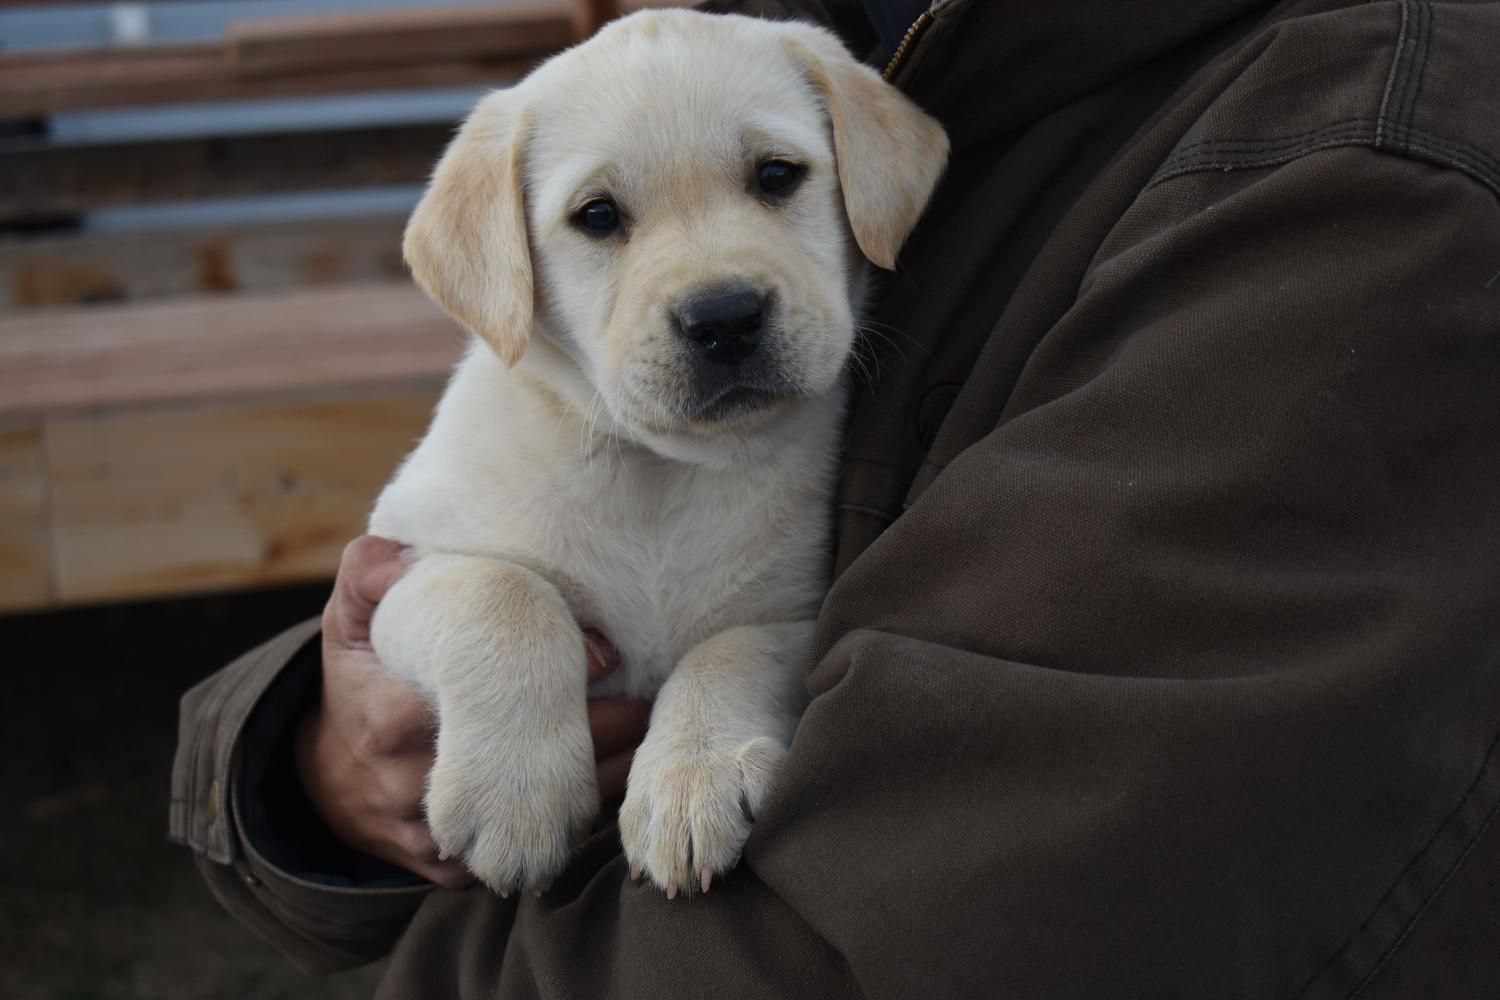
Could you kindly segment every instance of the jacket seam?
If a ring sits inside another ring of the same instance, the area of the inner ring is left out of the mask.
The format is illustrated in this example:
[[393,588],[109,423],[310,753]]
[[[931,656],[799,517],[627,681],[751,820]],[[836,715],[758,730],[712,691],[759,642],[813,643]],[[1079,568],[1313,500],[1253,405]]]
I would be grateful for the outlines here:
[[1350,994],[1349,999],[1353,1000],[1365,991],[1379,973],[1399,951],[1411,934],[1419,925],[1433,903],[1438,899],[1478,845],[1500,814],[1500,801],[1497,801],[1481,824],[1475,836],[1463,849],[1453,864],[1444,874],[1432,892],[1415,910],[1409,921]]
[[[1455,142],[1417,128],[1408,126],[1393,126],[1403,137],[1404,152],[1416,152],[1425,154],[1429,158],[1439,153],[1452,157],[1462,163],[1466,170],[1474,172],[1479,180],[1500,193],[1500,159],[1480,148],[1465,143]],[[1412,137],[1424,145],[1411,142]]]
[[[224,694],[215,707],[212,753],[213,773],[211,779],[219,784],[219,815],[204,832],[202,853],[219,864],[232,865],[242,852],[237,851],[234,825],[230,820],[231,800],[236,792],[234,779],[243,729],[270,680],[261,678],[268,662],[275,657],[281,659],[283,669],[291,656],[320,634],[321,626],[310,628],[315,619],[300,624],[264,646]],[[261,688],[251,705],[244,707],[229,734],[227,742],[222,742],[224,717],[227,707],[238,700],[258,682]],[[303,632],[289,652],[285,652],[285,635]],[[216,822],[222,831],[221,843],[215,843],[212,828]]]
[[1413,123],[1421,94],[1431,47],[1432,29],[1435,13],[1431,3],[1419,2],[1417,6],[1419,40],[1416,44],[1416,67],[1412,75],[1414,79],[1407,108],[1400,121],[1403,127],[1410,127]]
[[[1442,847],[1441,841],[1466,810],[1478,803],[1485,817],[1451,862],[1443,866],[1442,877],[1425,893],[1421,902],[1401,923],[1400,929],[1388,943],[1378,949],[1379,953],[1368,969],[1358,975],[1353,985],[1341,993],[1346,998],[1354,998],[1368,985],[1379,970],[1390,958],[1430,905],[1443,890],[1489,827],[1500,807],[1500,788],[1489,790],[1487,779],[1500,776],[1500,734],[1496,734],[1486,750],[1485,756],[1475,776],[1427,841],[1416,851],[1390,883],[1386,891],[1361,923],[1312,975],[1298,993],[1298,997],[1306,997],[1342,958],[1356,947],[1378,917],[1386,915],[1396,903],[1396,896],[1423,862],[1434,860],[1431,855]],[[1488,802],[1482,797],[1488,791]]]
[[[275,642],[265,645],[231,686],[227,685],[223,695],[214,706],[214,720],[210,731],[211,745],[199,747],[195,753],[195,765],[198,753],[207,753],[210,763],[210,789],[215,782],[219,787],[217,815],[202,829],[200,851],[217,863],[230,866],[236,859],[235,840],[228,818],[229,799],[232,793],[229,782],[233,772],[232,764],[237,754],[237,740],[243,721],[235,729],[220,753],[224,719],[227,708],[248,685],[250,678],[259,675]],[[216,824],[223,834],[218,839],[213,835]],[[199,794],[194,800],[202,800]]]
[[877,517],[890,522],[894,522],[898,516],[885,509],[861,503],[838,503],[835,507],[839,510],[857,513],[861,513]]
[[1403,0],[1400,7],[1401,18],[1391,66],[1377,115],[1377,125],[1375,137],[1376,148],[1381,148],[1384,140],[1384,129],[1388,116],[1388,110],[1398,79],[1401,79],[1399,71],[1404,51],[1409,24],[1410,0]]
[[1281,165],[1322,150],[1347,146],[1373,146],[1371,138],[1362,131],[1351,131],[1344,134],[1331,134],[1322,141],[1305,143],[1282,151],[1270,151],[1265,155],[1257,157],[1250,153],[1240,155],[1222,154],[1197,158],[1159,172],[1147,186],[1147,191],[1165,181],[1188,174],[1210,171],[1229,171]]
[[1335,132],[1358,130],[1377,123],[1377,119],[1369,117],[1353,117],[1333,122],[1317,128],[1289,134],[1271,139],[1230,138],[1201,140],[1181,147],[1168,159],[1166,166],[1177,160],[1193,158],[1193,154],[1203,151],[1205,155],[1212,152],[1257,152],[1295,147],[1298,143],[1318,139]]
[[1321,127],[1267,139],[1233,138],[1199,140],[1174,150],[1147,183],[1142,193],[1174,177],[1196,172],[1250,169],[1283,164],[1314,152],[1342,146],[1368,146],[1376,150],[1464,172],[1500,196],[1500,157],[1470,144],[1441,137],[1414,126],[1432,50],[1436,9],[1426,0],[1400,0],[1401,16],[1391,64],[1376,116],[1347,118]]
[[[1344,146],[1364,146],[1376,151],[1415,161],[1425,161],[1461,171],[1500,196],[1500,159],[1475,146],[1442,138],[1431,133],[1392,121],[1378,122],[1373,130],[1368,125],[1350,124],[1370,120],[1353,119],[1294,137],[1266,140],[1218,140],[1195,144],[1169,158],[1145,186],[1143,193],[1168,180],[1191,173],[1210,171],[1229,171],[1281,165],[1318,151]],[[1388,145],[1377,139],[1379,134],[1388,134],[1395,140]]]
[[[384,899],[414,898],[422,895],[433,888],[432,883],[424,882],[414,885],[386,886],[349,886],[327,885],[304,879],[288,872],[266,859],[255,846],[246,833],[237,798],[232,804],[232,824],[238,841],[242,846],[243,859],[253,868],[259,868],[261,872],[271,873],[282,883],[302,891],[313,892],[344,900],[377,898]],[[309,913],[310,918],[329,924],[344,923],[343,916],[334,920],[315,913]],[[270,882],[263,879],[261,884],[279,898],[284,898],[284,894],[275,891]]]

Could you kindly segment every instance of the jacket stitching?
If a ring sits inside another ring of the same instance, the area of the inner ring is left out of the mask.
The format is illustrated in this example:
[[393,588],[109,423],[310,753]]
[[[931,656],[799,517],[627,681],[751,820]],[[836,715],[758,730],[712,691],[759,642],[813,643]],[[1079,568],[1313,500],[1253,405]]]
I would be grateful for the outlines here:
[[1153,181],[1152,186],[1183,175],[1213,170],[1228,171],[1278,165],[1286,163],[1317,151],[1347,146],[1372,146],[1372,140],[1346,137],[1331,139],[1287,152],[1254,160],[1237,159],[1231,160],[1208,160],[1186,164],[1160,175]]
[[1368,131],[1368,127],[1374,123],[1374,119],[1364,118],[1355,118],[1332,123],[1321,128],[1274,139],[1260,140],[1241,138],[1205,140],[1183,147],[1166,162],[1169,167],[1176,161],[1198,158],[1195,154],[1212,155],[1241,152],[1256,153],[1269,152],[1293,147],[1302,142],[1326,138],[1334,134],[1343,134]]
[[[235,727],[227,742],[223,739],[227,708],[250,684],[250,679],[258,674],[275,644],[274,640],[262,646],[231,685],[226,685],[226,690],[216,706],[212,729],[213,745],[204,749],[209,759],[211,789],[213,781],[219,784],[219,806],[217,815],[205,823],[200,813],[201,806],[193,811],[193,825],[198,838],[202,841],[201,850],[212,860],[221,864],[232,864],[236,859],[235,841],[226,818],[232,787],[230,781],[237,752],[237,743],[240,726]],[[202,789],[195,789],[199,803],[202,798]],[[216,825],[222,836],[215,836]]]
[[1412,75],[1415,84],[1410,87],[1410,99],[1407,107],[1400,120],[1407,128],[1412,125],[1422,88],[1431,47],[1433,9],[1431,3],[1418,3],[1420,41],[1417,45],[1418,52],[1415,58],[1416,68]]
[[1398,76],[1408,27],[1408,18],[1409,2],[1403,0],[1400,6],[1400,25],[1390,69],[1378,113],[1378,119],[1375,141],[1377,149],[1383,144],[1385,123],[1388,109]]
[[861,513],[877,517],[889,521],[895,521],[899,515],[884,509],[864,504],[852,502],[836,504],[837,509],[857,513]]
[[1411,68],[1416,47],[1420,39],[1420,12],[1412,0],[1403,0],[1403,13],[1406,29],[1404,42],[1398,54],[1399,80],[1390,111],[1389,121],[1392,125],[1398,123],[1405,105],[1405,99],[1410,82]]
[[1416,138],[1431,146],[1444,148],[1467,156],[1475,161],[1500,172],[1500,159],[1480,148],[1441,137],[1413,127],[1393,126],[1395,130],[1407,136]]
[[1285,140],[1249,141],[1236,145],[1234,140],[1223,140],[1211,148],[1206,144],[1196,144],[1171,157],[1146,185],[1146,191],[1165,181],[1188,173],[1218,170],[1248,169],[1282,164],[1314,152],[1340,146],[1365,146],[1414,159],[1423,159],[1460,170],[1500,195],[1500,159],[1477,147],[1444,139],[1426,132],[1387,120],[1384,124],[1391,142],[1379,143],[1368,126],[1352,126],[1342,122],[1311,133],[1291,143]]
[[[240,740],[253,707],[238,712],[222,753],[213,753],[213,779],[219,782],[220,806],[217,818],[204,827],[205,855],[221,864],[232,864],[237,856],[235,831],[229,819],[235,785],[234,778],[238,763]],[[321,627],[309,628],[317,620],[313,619],[303,623],[261,647],[219,703],[214,725],[215,751],[219,748],[223,739],[224,709],[258,682],[262,690],[256,694],[256,702],[273,679],[260,679],[264,665],[275,656],[283,660],[282,667],[288,662],[286,658],[313,640],[319,633]],[[285,634],[299,633],[297,642],[286,651]],[[216,844],[212,830],[216,824],[222,835]]]
[[[1386,892],[1360,925],[1313,974],[1297,994],[1303,997],[1341,957],[1345,955],[1377,917],[1382,915],[1414,868],[1429,857],[1449,828],[1476,796],[1482,792],[1485,779],[1491,775],[1500,759],[1500,735],[1497,735],[1487,749],[1485,758],[1477,773],[1451,810],[1443,818],[1432,835],[1395,877]],[[1403,922],[1402,933],[1381,949],[1381,956],[1345,997],[1352,997],[1358,993],[1381,964],[1392,955],[1396,944],[1430,902],[1434,899],[1483,834],[1500,803],[1500,798],[1492,797],[1486,819],[1453,861],[1445,867],[1444,877],[1426,894],[1421,906]]]
[[1411,919],[1350,995],[1351,999],[1357,997],[1397,953],[1431,907],[1481,841],[1500,813],[1500,802],[1497,802],[1480,825],[1474,837],[1463,849],[1452,865],[1445,873],[1431,893],[1413,912]]
[[1482,149],[1462,143],[1454,142],[1418,129],[1392,125],[1392,131],[1402,148],[1392,151],[1415,159],[1423,158],[1462,170],[1500,195],[1500,159]]
[[1390,125],[1399,126],[1406,112],[1408,98],[1411,94],[1414,68],[1424,37],[1423,33],[1425,20],[1422,3],[1404,0],[1405,5],[1409,10],[1409,28],[1405,45],[1401,53],[1401,77],[1394,105],[1391,109]]
[[1458,153],[1431,149],[1421,145],[1408,143],[1406,149],[1408,153],[1423,154],[1423,158],[1450,168],[1456,169],[1488,187],[1500,197],[1500,180],[1475,162]]

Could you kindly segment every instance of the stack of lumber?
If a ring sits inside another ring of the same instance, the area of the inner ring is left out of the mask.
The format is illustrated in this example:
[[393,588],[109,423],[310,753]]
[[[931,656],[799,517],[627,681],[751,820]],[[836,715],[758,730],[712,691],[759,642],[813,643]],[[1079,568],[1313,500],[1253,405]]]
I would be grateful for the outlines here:
[[56,225],[114,205],[419,183],[451,134],[453,122],[57,146],[29,124],[64,111],[466,85],[503,85],[614,14],[613,3],[570,1],[506,6],[382,11],[235,24],[216,45],[162,46],[100,51],[1,54],[0,135],[0,612],[328,578],[347,539],[359,533],[375,494],[420,434],[465,336],[406,279],[398,259],[401,218],[390,216],[122,234]]

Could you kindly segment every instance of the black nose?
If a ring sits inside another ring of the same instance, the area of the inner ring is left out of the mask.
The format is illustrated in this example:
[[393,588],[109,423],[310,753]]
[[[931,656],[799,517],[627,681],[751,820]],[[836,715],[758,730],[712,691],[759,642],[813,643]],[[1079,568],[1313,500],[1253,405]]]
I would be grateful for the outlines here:
[[678,308],[677,321],[683,335],[700,346],[708,361],[735,366],[754,353],[758,345],[764,320],[765,300],[761,294],[751,291],[737,291],[726,293],[711,293],[688,299]]

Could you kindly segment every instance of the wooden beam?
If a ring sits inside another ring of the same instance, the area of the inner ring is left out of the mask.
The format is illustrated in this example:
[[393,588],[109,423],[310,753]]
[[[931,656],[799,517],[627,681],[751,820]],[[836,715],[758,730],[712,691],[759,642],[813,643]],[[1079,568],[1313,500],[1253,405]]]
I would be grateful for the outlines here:
[[520,77],[549,53],[330,70],[313,68],[277,76],[246,76],[236,71],[219,45],[157,47],[65,53],[20,53],[0,55],[0,118],[36,118],[66,111],[145,105],[264,99],[321,94],[506,84]]
[[53,547],[52,600],[64,603],[131,600],[154,596],[332,577],[343,545],[361,532],[376,495],[425,428],[440,390],[436,384],[400,392],[353,398],[203,409],[182,408],[59,417],[47,420],[44,451],[48,484],[47,512]]
[[18,218],[86,211],[95,207],[295,191],[416,183],[423,181],[454,132],[453,124],[371,127],[330,132],[293,132],[146,143],[117,143],[54,147],[17,143],[0,156],[0,217]]
[[467,338],[415,288],[406,284],[382,284],[242,297],[227,301],[214,298],[129,307],[96,307],[15,315],[0,319],[0,418],[25,419],[82,408],[103,408],[153,403],[234,399],[269,393],[304,392],[435,379],[445,374],[460,354]]
[[583,13],[585,30],[587,34],[591,34],[605,23],[619,16],[619,0],[582,0],[581,6]]
[[54,583],[51,562],[50,528],[47,507],[48,493],[39,424],[0,428],[0,611],[44,606],[54,598]]
[[135,303],[175,296],[221,292],[258,293],[347,284],[404,280],[406,273],[399,254],[404,219],[385,217],[286,223],[230,229],[190,230],[136,235],[82,233],[44,239],[0,241],[0,311],[104,303]]
[[417,8],[231,22],[225,38],[228,59],[240,75],[263,76],[343,68],[383,66],[490,58],[534,56],[560,50],[580,38],[577,5],[571,1],[479,7]]

